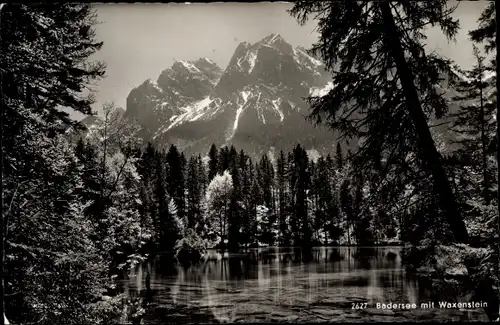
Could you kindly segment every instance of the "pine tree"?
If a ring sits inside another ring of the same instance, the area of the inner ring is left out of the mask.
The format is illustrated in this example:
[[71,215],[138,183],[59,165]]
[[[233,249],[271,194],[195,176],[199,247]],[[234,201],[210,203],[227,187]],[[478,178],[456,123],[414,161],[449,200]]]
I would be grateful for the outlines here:
[[[495,160],[496,177],[492,177],[496,182],[496,207],[487,209],[484,214],[492,216],[492,221],[496,216],[496,231],[492,231],[490,238],[490,242],[497,257],[500,255],[499,235],[500,231],[500,214],[498,213],[500,206],[500,192],[498,189],[498,182],[500,178],[499,158],[498,153],[500,151],[499,144],[500,135],[499,114],[497,103],[497,92],[499,87],[496,55],[494,55],[488,68],[489,72],[494,74],[491,79],[492,85],[496,84],[490,98],[492,106],[497,106],[496,117],[496,133],[489,149],[496,159]],[[478,28],[469,32],[469,35],[474,42],[485,44],[485,49],[486,53],[491,53],[496,50],[497,40],[497,18],[500,10],[498,6],[495,2],[490,2],[483,12],[478,20],[479,24]],[[493,288],[485,288],[484,296],[489,298],[487,303],[494,307],[490,309],[490,319],[498,319],[498,310],[496,307],[499,304],[498,296],[493,293]],[[492,278],[496,278],[496,287],[500,287],[500,279],[497,274],[500,274],[500,266],[497,261],[492,268]],[[483,234],[485,229],[489,229],[483,225],[480,229]],[[487,269],[489,266],[484,265]]]
[[239,154],[239,168],[241,171],[241,188],[242,208],[241,225],[242,231],[241,235],[242,237],[240,242],[244,244],[249,244],[252,240],[252,227],[251,223],[252,203],[252,186],[253,178],[251,169],[252,164],[248,156],[241,150]]
[[258,207],[261,206],[261,202],[260,198],[262,197],[262,191],[257,180],[256,173],[256,169],[254,164],[250,163],[251,168],[250,173],[251,177],[250,179],[251,185],[249,203],[249,209],[248,213],[249,217],[248,223],[249,229],[249,240],[250,244],[256,244],[257,240],[256,235],[258,234],[257,223],[257,217]]
[[167,191],[170,197],[172,197],[175,203],[177,210],[177,215],[179,219],[184,220],[186,216],[185,183],[185,159],[183,155],[179,152],[176,146],[172,145],[171,146],[166,156],[167,168]]
[[336,214],[332,205],[334,204],[334,198],[330,184],[328,168],[328,162],[322,156],[318,161],[315,176],[315,185],[312,187],[316,189],[317,197],[317,208],[318,214],[317,218],[318,220],[316,229],[321,230],[325,235],[324,239],[326,244],[328,244],[328,237],[331,228],[335,223]]
[[191,157],[188,164],[187,173],[187,179],[186,183],[187,187],[187,228],[191,228],[193,229],[198,220],[200,214],[199,210],[201,201],[201,191],[202,189],[199,183],[198,166],[198,159],[195,157]]
[[[333,3],[301,1],[296,2],[290,12],[303,25],[311,15],[320,17],[318,22],[320,37],[318,43],[313,45],[311,52],[321,56],[327,68],[334,73],[334,87],[326,96],[309,98],[312,108],[311,119],[318,123],[325,121],[343,136],[348,138],[357,137],[363,140],[356,155],[354,170],[369,170],[375,166],[377,153],[382,152],[385,158],[386,175],[397,175],[398,182],[407,184],[411,176],[405,164],[398,164],[412,154],[416,154],[419,158],[412,163],[432,181],[432,190],[440,199],[433,208],[435,216],[444,215],[456,242],[468,242],[468,235],[461,214],[457,208],[456,199],[443,165],[443,160],[437,149],[427,124],[427,112],[431,112],[439,119],[447,110],[446,102],[438,90],[441,72],[450,70],[450,62],[435,53],[427,54],[422,46],[423,30],[429,24],[440,27],[449,39],[457,34],[458,24],[451,16],[454,8],[448,9],[446,0],[428,2],[404,2],[392,3],[383,1],[370,3],[350,1]],[[400,193],[393,192],[392,201],[396,202]],[[431,196],[431,192],[420,194]]]
[[[469,35],[472,41],[478,43],[485,43],[485,49],[486,53],[490,53],[496,50],[496,32],[497,28],[496,15],[496,10],[498,10],[495,5],[495,2],[490,2],[481,14],[478,20],[479,24],[478,28],[469,32]],[[492,67],[494,71],[496,64],[496,58],[494,56],[492,63]]]
[[230,173],[232,178],[232,182],[233,186],[229,205],[228,218],[228,243],[229,249],[233,251],[237,251],[239,246],[241,242],[240,238],[241,234],[242,222],[240,205],[242,201],[242,176],[238,167],[237,159],[238,155],[234,147],[231,147],[230,154]]
[[342,169],[343,167],[343,160],[342,149],[340,143],[341,142],[338,142],[336,148],[336,153],[335,158],[336,162],[336,166],[338,169]]
[[222,175],[225,171],[229,170],[230,157],[229,156],[229,148],[227,147],[223,147],[219,150],[218,163],[218,173]]
[[364,195],[364,189],[365,185],[364,178],[361,173],[356,179],[354,186],[353,205],[352,209],[355,220],[354,231],[355,231],[356,243],[359,245],[373,245],[374,241],[373,235],[371,229],[371,216],[369,213],[369,209],[367,205],[365,205],[369,202],[365,202]]
[[75,155],[81,164],[83,169],[82,174],[82,178],[83,182],[82,187],[77,190],[81,191],[80,194],[85,200],[89,200],[96,201],[100,193],[99,192],[101,187],[99,177],[100,177],[99,172],[97,168],[97,155],[93,146],[88,143],[85,143],[81,138],[77,143],[75,150]]
[[[470,167],[479,174],[482,174],[481,190],[476,192],[482,193],[483,202],[488,205],[492,197],[491,188],[491,184],[495,177],[493,169],[488,166],[490,153],[488,149],[494,140],[495,130],[494,112],[495,108],[492,102],[487,101],[487,93],[492,90],[488,80],[484,80],[486,68],[484,64],[484,57],[480,55],[478,48],[473,44],[473,52],[476,59],[476,64],[472,70],[467,73],[467,80],[462,80],[456,84],[456,89],[460,94],[453,99],[464,104],[462,104],[459,111],[455,114],[452,129],[457,135],[458,140],[454,140],[461,146],[455,153],[462,165],[459,171],[465,171],[464,166]],[[466,183],[462,185],[468,187]]]
[[156,175],[155,179],[156,181],[155,187],[156,215],[156,224],[158,228],[157,232],[158,236],[158,243],[159,249],[168,251],[172,250],[178,238],[179,234],[176,228],[169,210],[169,205],[170,199],[167,190],[167,167],[164,162],[166,158],[165,154],[161,152],[157,152],[156,161],[156,169],[155,171]]
[[274,171],[271,162],[265,153],[261,158],[258,165],[257,172],[257,177],[259,184],[259,186],[262,192],[262,201],[259,202],[259,204],[265,204],[268,209],[270,209],[273,207],[272,200],[272,188],[274,176]]
[[197,161],[197,170],[199,182],[198,183],[200,187],[199,191],[201,192],[199,193],[204,193],[208,184],[208,178],[205,166],[203,162],[203,158],[199,155],[198,154]]
[[344,214],[344,218],[345,232],[347,235],[347,242],[350,246],[352,242],[351,240],[353,235],[351,231],[352,224],[354,220],[352,206],[353,208],[353,202],[352,197],[350,191],[350,181],[344,181],[341,186],[340,191],[340,203],[342,211]]
[[289,234],[288,225],[286,221],[287,209],[287,187],[286,158],[284,152],[281,150],[277,160],[276,183],[278,195],[278,208],[279,214],[278,218],[280,245],[289,245]]
[[207,181],[209,182],[217,175],[219,167],[219,157],[217,148],[214,143],[212,145],[209,152],[208,175],[208,179]]
[[294,237],[294,245],[299,246],[306,246],[311,244],[312,234],[311,226],[308,219],[307,190],[308,192],[310,179],[308,168],[308,158],[306,153],[299,143],[293,151],[293,159],[291,167],[291,176],[290,183],[292,191],[292,195],[294,198],[292,206],[293,208],[293,213],[291,223],[292,229],[292,233]]
[[[81,181],[73,172],[76,162],[67,162],[73,154],[66,142],[57,136],[70,126],[81,127],[80,123],[70,119],[68,114],[58,108],[63,107],[90,115],[93,98],[85,95],[84,88],[104,75],[104,65],[89,62],[89,58],[103,45],[96,41],[93,26],[95,22],[95,13],[88,4],[76,4],[27,6],[23,4],[4,4],[1,12],[1,34],[0,69],[2,120],[2,194],[4,205],[0,230],[2,234],[1,293],[20,291],[20,295],[7,301],[5,313],[11,319],[9,311],[16,307],[24,309],[22,315],[14,316],[14,322],[45,324],[63,323],[68,324],[89,324],[104,320],[88,308],[97,291],[104,287],[106,268],[105,263],[91,271],[84,266],[101,262],[97,248],[92,243],[86,244],[93,233],[93,228],[83,226],[86,222],[82,211],[85,206],[78,203],[79,194],[73,191],[82,186]],[[63,188],[74,195],[63,214],[56,214],[57,207],[53,205],[58,199],[67,200],[66,195],[61,196]],[[81,272],[82,277],[79,285],[70,278],[70,269],[75,272]],[[3,275],[10,277],[10,285],[4,286]],[[20,264],[4,257],[14,255],[17,261],[25,261]],[[35,305],[49,308],[50,312],[44,312]],[[75,255],[67,255],[70,246]],[[74,257],[80,253],[85,256],[79,259]],[[65,261],[60,260],[55,256],[64,256]],[[69,172],[66,178],[62,173]],[[20,247],[28,249],[23,252]],[[49,256],[48,251],[55,253]]]
[[321,242],[320,231],[322,224],[322,218],[319,203],[319,197],[320,185],[319,180],[318,169],[316,164],[312,159],[310,162],[309,169],[311,177],[311,186],[308,194],[309,202],[309,211],[311,216],[313,233],[314,233],[314,240],[317,242]]
[[141,157],[140,161],[138,164],[138,170],[143,179],[144,182],[147,183],[151,180],[153,173],[154,175],[155,161],[155,150],[151,142],[148,141],[146,148],[142,154]]

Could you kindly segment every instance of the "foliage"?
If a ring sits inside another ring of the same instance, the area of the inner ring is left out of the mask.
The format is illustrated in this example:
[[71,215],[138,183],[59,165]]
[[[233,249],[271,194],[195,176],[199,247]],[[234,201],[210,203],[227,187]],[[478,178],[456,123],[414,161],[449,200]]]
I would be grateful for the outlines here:
[[197,263],[202,257],[206,252],[206,244],[198,234],[192,229],[187,229],[184,233],[184,237],[177,241],[175,246],[176,252],[176,257],[179,262],[184,265],[188,265],[192,263]]
[[439,26],[449,39],[455,36],[459,25],[451,16],[454,8],[448,8],[446,1],[438,1],[407,3],[372,2],[366,3],[352,1],[335,3],[298,1],[289,12],[303,25],[311,15],[318,18],[319,39],[310,52],[321,56],[327,68],[332,72],[334,88],[325,96],[308,98],[312,109],[310,119],[317,123],[326,124],[347,139],[355,138],[360,140],[358,147],[352,158],[353,170],[359,173],[363,172],[379,186],[373,189],[373,194],[387,206],[394,206],[401,198],[402,189],[409,183],[413,186],[414,194],[424,198],[438,195],[440,199],[427,206],[427,213],[437,216],[442,215],[450,226],[449,231],[460,241],[467,241],[467,234],[459,212],[456,208],[456,201],[444,168],[443,160],[436,148],[428,127],[427,121],[430,117],[441,118],[448,112],[447,102],[438,88],[443,74],[450,74],[450,61],[434,53],[426,52],[423,45],[425,38],[423,30],[427,25]]
[[[425,52],[421,46],[423,25],[438,24],[448,36],[453,36],[457,27],[443,1],[399,4],[340,2],[334,4],[298,1],[291,12],[302,21],[312,13],[325,14],[319,21],[320,41],[313,47],[334,74],[335,88],[323,98],[311,98],[312,118],[342,131],[345,137],[359,137],[361,150],[351,154],[337,142],[335,155],[312,160],[299,143],[291,152],[280,152],[274,165],[266,154],[255,161],[233,147],[211,147],[207,157],[186,157],[173,144],[167,152],[155,149],[151,143],[140,149],[139,127],[111,102],[103,106],[104,116],[83,133],[77,133],[77,141],[63,132],[82,129],[61,107],[91,115],[92,96],[84,96],[84,90],[103,75],[104,64],[87,61],[102,45],[94,39],[95,14],[90,6],[74,4],[26,6],[8,4],[2,11],[2,50],[0,54],[3,118],[3,223],[6,314],[13,322],[47,324],[111,324],[119,314],[121,295],[103,301],[102,294],[115,287],[115,278],[123,270],[143,261],[156,250],[174,251],[181,264],[197,263],[208,247],[228,244],[229,249],[258,244],[310,246],[314,244],[369,244],[403,240],[415,243],[410,260],[434,267],[435,273],[465,265],[474,285],[498,276],[498,252],[491,248],[500,235],[492,229],[499,216],[493,198],[498,192],[495,124],[493,108],[496,103],[496,91],[490,92],[483,76],[488,69],[475,49],[478,65],[464,74],[470,79],[456,83],[461,110],[451,116],[453,127],[444,133],[423,125],[409,112],[422,111],[425,120],[445,115],[448,106],[438,91],[441,74],[450,70],[450,61]],[[458,226],[442,216],[450,212],[443,204],[446,180],[456,198],[452,203],[465,213],[466,231],[481,248],[441,243],[460,236]],[[489,50],[494,46],[494,12],[491,4],[482,15],[479,28],[471,33],[474,41],[486,41]],[[397,37],[389,38],[387,25],[393,19]],[[442,183],[435,173],[440,170],[447,176]],[[397,58],[402,52],[408,72]],[[457,147],[450,147],[450,135],[455,140]],[[399,38],[400,51],[391,41]],[[434,160],[442,169],[431,169]],[[417,92],[417,100],[407,94]],[[386,14],[392,8],[392,19]]]
[[39,5],[8,4],[2,7],[2,37],[0,59],[2,115],[3,189],[3,208],[2,236],[5,243],[2,262],[6,297],[5,307],[7,317],[15,322],[30,322],[40,324],[96,324],[104,321],[113,315],[102,315],[92,307],[106,288],[113,285],[108,273],[109,262],[94,239],[99,231],[98,227],[86,217],[85,210],[92,203],[89,196],[83,196],[81,189],[89,180],[66,138],[59,135],[69,127],[79,128],[81,124],[72,120],[62,107],[90,115],[93,97],[84,90],[104,74],[104,64],[88,61],[89,57],[103,45],[96,41],[94,32],[95,14],[91,6],[83,4]]
[[205,196],[207,204],[207,213],[210,217],[210,223],[212,228],[222,241],[227,240],[226,235],[227,237],[228,225],[227,212],[230,201],[233,184],[232,178],[228,171],[226,171],[221,175],[219,174],[214,177],[208,186]]

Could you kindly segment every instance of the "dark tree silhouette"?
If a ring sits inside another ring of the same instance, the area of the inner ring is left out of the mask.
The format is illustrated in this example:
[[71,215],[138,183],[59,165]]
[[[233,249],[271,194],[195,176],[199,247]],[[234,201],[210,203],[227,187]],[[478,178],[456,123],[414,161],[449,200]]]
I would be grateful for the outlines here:
[[412,153],[417,154],[413,163],[432,179],[432,190],[439,198],[439,210],[442,211],[456,241],[468,242],[468,235],[461,214],[457,207],[455,196],[443,166],[443,160],[435,145],[427,123],[430,113],[440,118],[447,110],[447,104],[435,87],[440,81],[441,73],[449,71],[450,62],[433,53],[426,53],[422,44],[423,28],[428,25],[439,26],[449,39],[456,35],[458,24],[451,16],[454,8],[448,8],[445,0],[422,2],[361,2],[349,1],[332,3],[301,1],[296,2],[290,12],[303,25],[310,16],[318,16],[319,42],[313,45],[311,52],[321,56],[326,66],[333,74],[335,87],[325,97],[313,97],[309,99],[312,108],[311,119],[318,123],[326,123],[333,129],[340,131],[343,137],[355,137],[362,140],[353,162],[359,171],[374,168],[377,153],[382,152],[385,159],[385,171],[399,176],[408,175],[407,164],[399,164]]

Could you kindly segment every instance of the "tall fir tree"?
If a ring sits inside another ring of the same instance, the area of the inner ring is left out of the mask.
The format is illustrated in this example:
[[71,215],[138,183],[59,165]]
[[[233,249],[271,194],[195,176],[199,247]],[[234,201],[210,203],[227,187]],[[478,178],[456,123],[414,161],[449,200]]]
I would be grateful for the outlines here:
[[209,151],[208,156],[209,156],[208,169],[208,177],[207,182],[209,182],[217,175],[219,167],[218,168],[219,162],[219,155],[218,150],[215,144],[212,144]]
[[289,232],[287,220],[287,199],[288,195],[287,188],[287,184],[286,157],[282,149],[277,159],[276,181],[278,200],[278,214],[279,234],[280,244],[286,246],[290,245]]
[[194,229],[194,228],[200,217],[200,210],[202,190],[202,185],[200,185],[200,181],[198,163],[198,159],[194,156],[190,158],[188,165],[186,185],[187,189],[187,227]]
[[[10,3],[2,4],[0,28],[1,32],[0,70],[2,121],[2,196],[4,204],[0,231],[2,235],[2,257],[0,266],[2,303],[4,299],[3,293],[21,289],[13,288],[3,281],[4,275],[11,276],[11,284],[22,284],[22,293],[15,304],[7,302],[3,309],[6,315],[16,305],[23,309],[23,313],[14,318],[15,322],[46,324],[62,323],[71,324],[78,322],[85,324],[101,321],[97,314],[92,315],[88,301],[103,283],[96,277],[103,276],[102,267],[96,267],[93,274],[79,268],[93,258],[100,263],[94,246],[88,244],[88,251],[83,250],[80,244],[87,240],[91,228],[79,228],[85,220],[79,215],[82,205],[72,200],[72,207],[57,217],[63,223],[59,228],[57,220],[51,220],[55,207],[49,202],[60,191],[64,184],[52,187],[51,178],[56,179],[53,168],[58,165],[61,171],[67,171],[64,165],[72,154],[68,151],[58,151],[59,135],[71,126],[81,130],[83,125],[69,117],[60,107],[86,114],[92,114],[91,104],[95,101],[84,90],[89,84],[98,80],[104,75],[104,65],[88,60],[101,48],[102,43],[96,41],[94,27],[96,17],[92,7],[86,4],[67,4],[61,5],[45,4],[34,6]],[[35,252],[39,249],[48,249],[56,255],[67,253],[67,247],[71,247],[76,254],[88,254],[79,260],[67,255],[66,265],[60,266],[49,255],[37,261],[39,253],[14,252],[18,261],[25,260],[29,264],[12,267],[14,262],[4,257],[12,255],[16,244],[31,248]],[[60,281],[69,279],[69,266],[89,276],[80,281],[80,294],[71,296],[71,289],[78,289],[73,281],[68,280],[65,290],[59,290]],[[25,214],[30,215],[29,229],[20,236],[9,230],[16,229],[20,231]],[[65,180],[68,192],[81,185],[75,177],[72,184]],[[50,231],[51,242],[44,242],[39,235],[47,234],[47,227],[58,231]],[[59,277],[43,277],[43,272],[58,273]],[[34,305],[48,306],[50,311],[44,313]],[[52,292],[37,292],[37,288],[44,289],[50,287]],[[60,155],[56,160],[52,160],[55,154]],[[55,191],[53,196],[46,191]],[[86,295],[88,300],[79,300]],[[64,225],[65,218],[69,223]]]
[[186,215],[185,185],[185,160],[184,156],[178,150],[176,146],[172,145],[171,146],[166,156],[167,168],[167,190],[169,195],[173,200],[176,206],[177,211],[177,215],[180,220],[185,221]]
[[228,248],[232,251],[237,251],[241,242],[240,238],[242,225],[241,210],[240,205],[242,201],[242,176],[240,172],[238,161],[237,162],[238,155],[234,147],[231,147],[230,152],[230,171],[233,186],[229,205],[228,224],[229,225],[228,232]]
[[335,158],[336,166],[338,169],[342,169],[343,167],[343,162],[344,162],[341,145],[340,146],[340,142],[338,142],[336,147],[336,151]]
[[[468,243],[468,235],[461,213],[457,208],[456,199],[441,156],[436,147],[427,123],[427,111],[439,118],[447,111],[447,103],[436,87],[441,80],[441,72],[450,70],[450,62],[435,53],[426,53],[422,42],[425,37],[423,30],[428,25],[439,26],[447,38],[452,38],[458,31],[458,21],[452,17],[453,10],[445,0],[431,2],[393,3],[384,1],[367,3],[351,1],[334,3],[298,1],[289,12],[303,25],[310,16],[320,17],[318,21],[320,39],[312,48],[311,53],[320,55],[328,69],[333,72],[335,86],[326,96],[309,98],[312,108],[311,119],[318,123],[326,123],[346,138],[356,137],[363,139],[356,155],[354,170],[372,169],[376,160],[377,153],[384,152],[387,174],[398,175],[398,182],[408,184],[410,176],[405,166],[398,163],[413,152],[419,159],[413,161],[414,165],[432,180],[432,193],[419,193],[428,196],[438,195],[439,199],[433,207],[434,216],[443,216],[449,226],[449,235],[443,240],[449,240],[452,236],[456,242]],[[397,201],[402,192],[392,191],[392,202]]]
[[[456,133],[455,142],[461,146],[454,153],[459,161],[469,167],[482,176],[482,182],[479,182],[481,189],[476,192],[481,193],[484,204],[488,205],[493,195],[491,186],[495,178],[494,168],[490,168],[490,157],[495,155],[490,149],[495,136],[495,107],[493,102],[487,99],[492,91],[491,80],[485,80],[486,67],[484,62],[485,58],[481,55],[477,47],[473,44],[473,53],[476,60],[476,64],[467,74],[467,80],[462,80],[457,83],[455,87],[459,95],[452,98],[456,101],[462,103],[458,112],[454,114],[454,121],[451,129]],[[462,164],[458,171],[467,171]],[[468,187],[465,183],[464,186]]]

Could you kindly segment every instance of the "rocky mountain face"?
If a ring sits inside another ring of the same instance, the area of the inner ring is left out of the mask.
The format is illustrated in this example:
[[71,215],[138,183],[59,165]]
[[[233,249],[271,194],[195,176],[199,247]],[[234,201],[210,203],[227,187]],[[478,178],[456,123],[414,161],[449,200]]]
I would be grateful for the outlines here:
[[174,144],[187,153],[206,153],[212,143],[220,146],[233,144],[238,150],[242,149],[251,154],[257,155],[270,150],[290,149],[299,142],[307,148],[323,152],[332,150],[335,138],[331,131],[315,126],[303,118],[309,113],[304,98],[315,92],[326,91],[331,84],[329,75],[320,61],[306,54],[305,49],[300,47],[294,48],[278,34],[272,34],[254,44],[243,42],[238,45],[225,71],[208,59],[204,58],[193,62],[179,61],[162,72],[156,82],[148,80],[138,87],[132,90],[127,99],[126,116],[135,118],[143,129],[142,135],[145,140],[152,140],[158,146]]
[[[335,149],[337,138],[334,132],[322,126],[315,126],[304,118],[311,112],[305,98],[311,95],[325,95],[332,86],[330,74],[326,72],[323,63],[308,54],[302,46],[294,48],[278,34],[272,34],[253,44],[244,41],[238,45],[227,67],[223,69],[206,57],[193,61],[178,61],[161,73],[156,81],[148,79],[130,92],[124,117],[134,121],[139,124],[143,141],[152,141],[155,146],[165,148],[174,144],[186,154],[206,154],[213,142],[218,146],[232,145],[255,157],[264,153],[277,152],[281,149],[289,151],[299,142],[312,155],[331,153]],[[440,87],[445,97],[451,98],[455,95],[445,79]],[[457,110],[456,104],[451,104],[450,111]],[[90,119],[84,124],[93,124]]]

